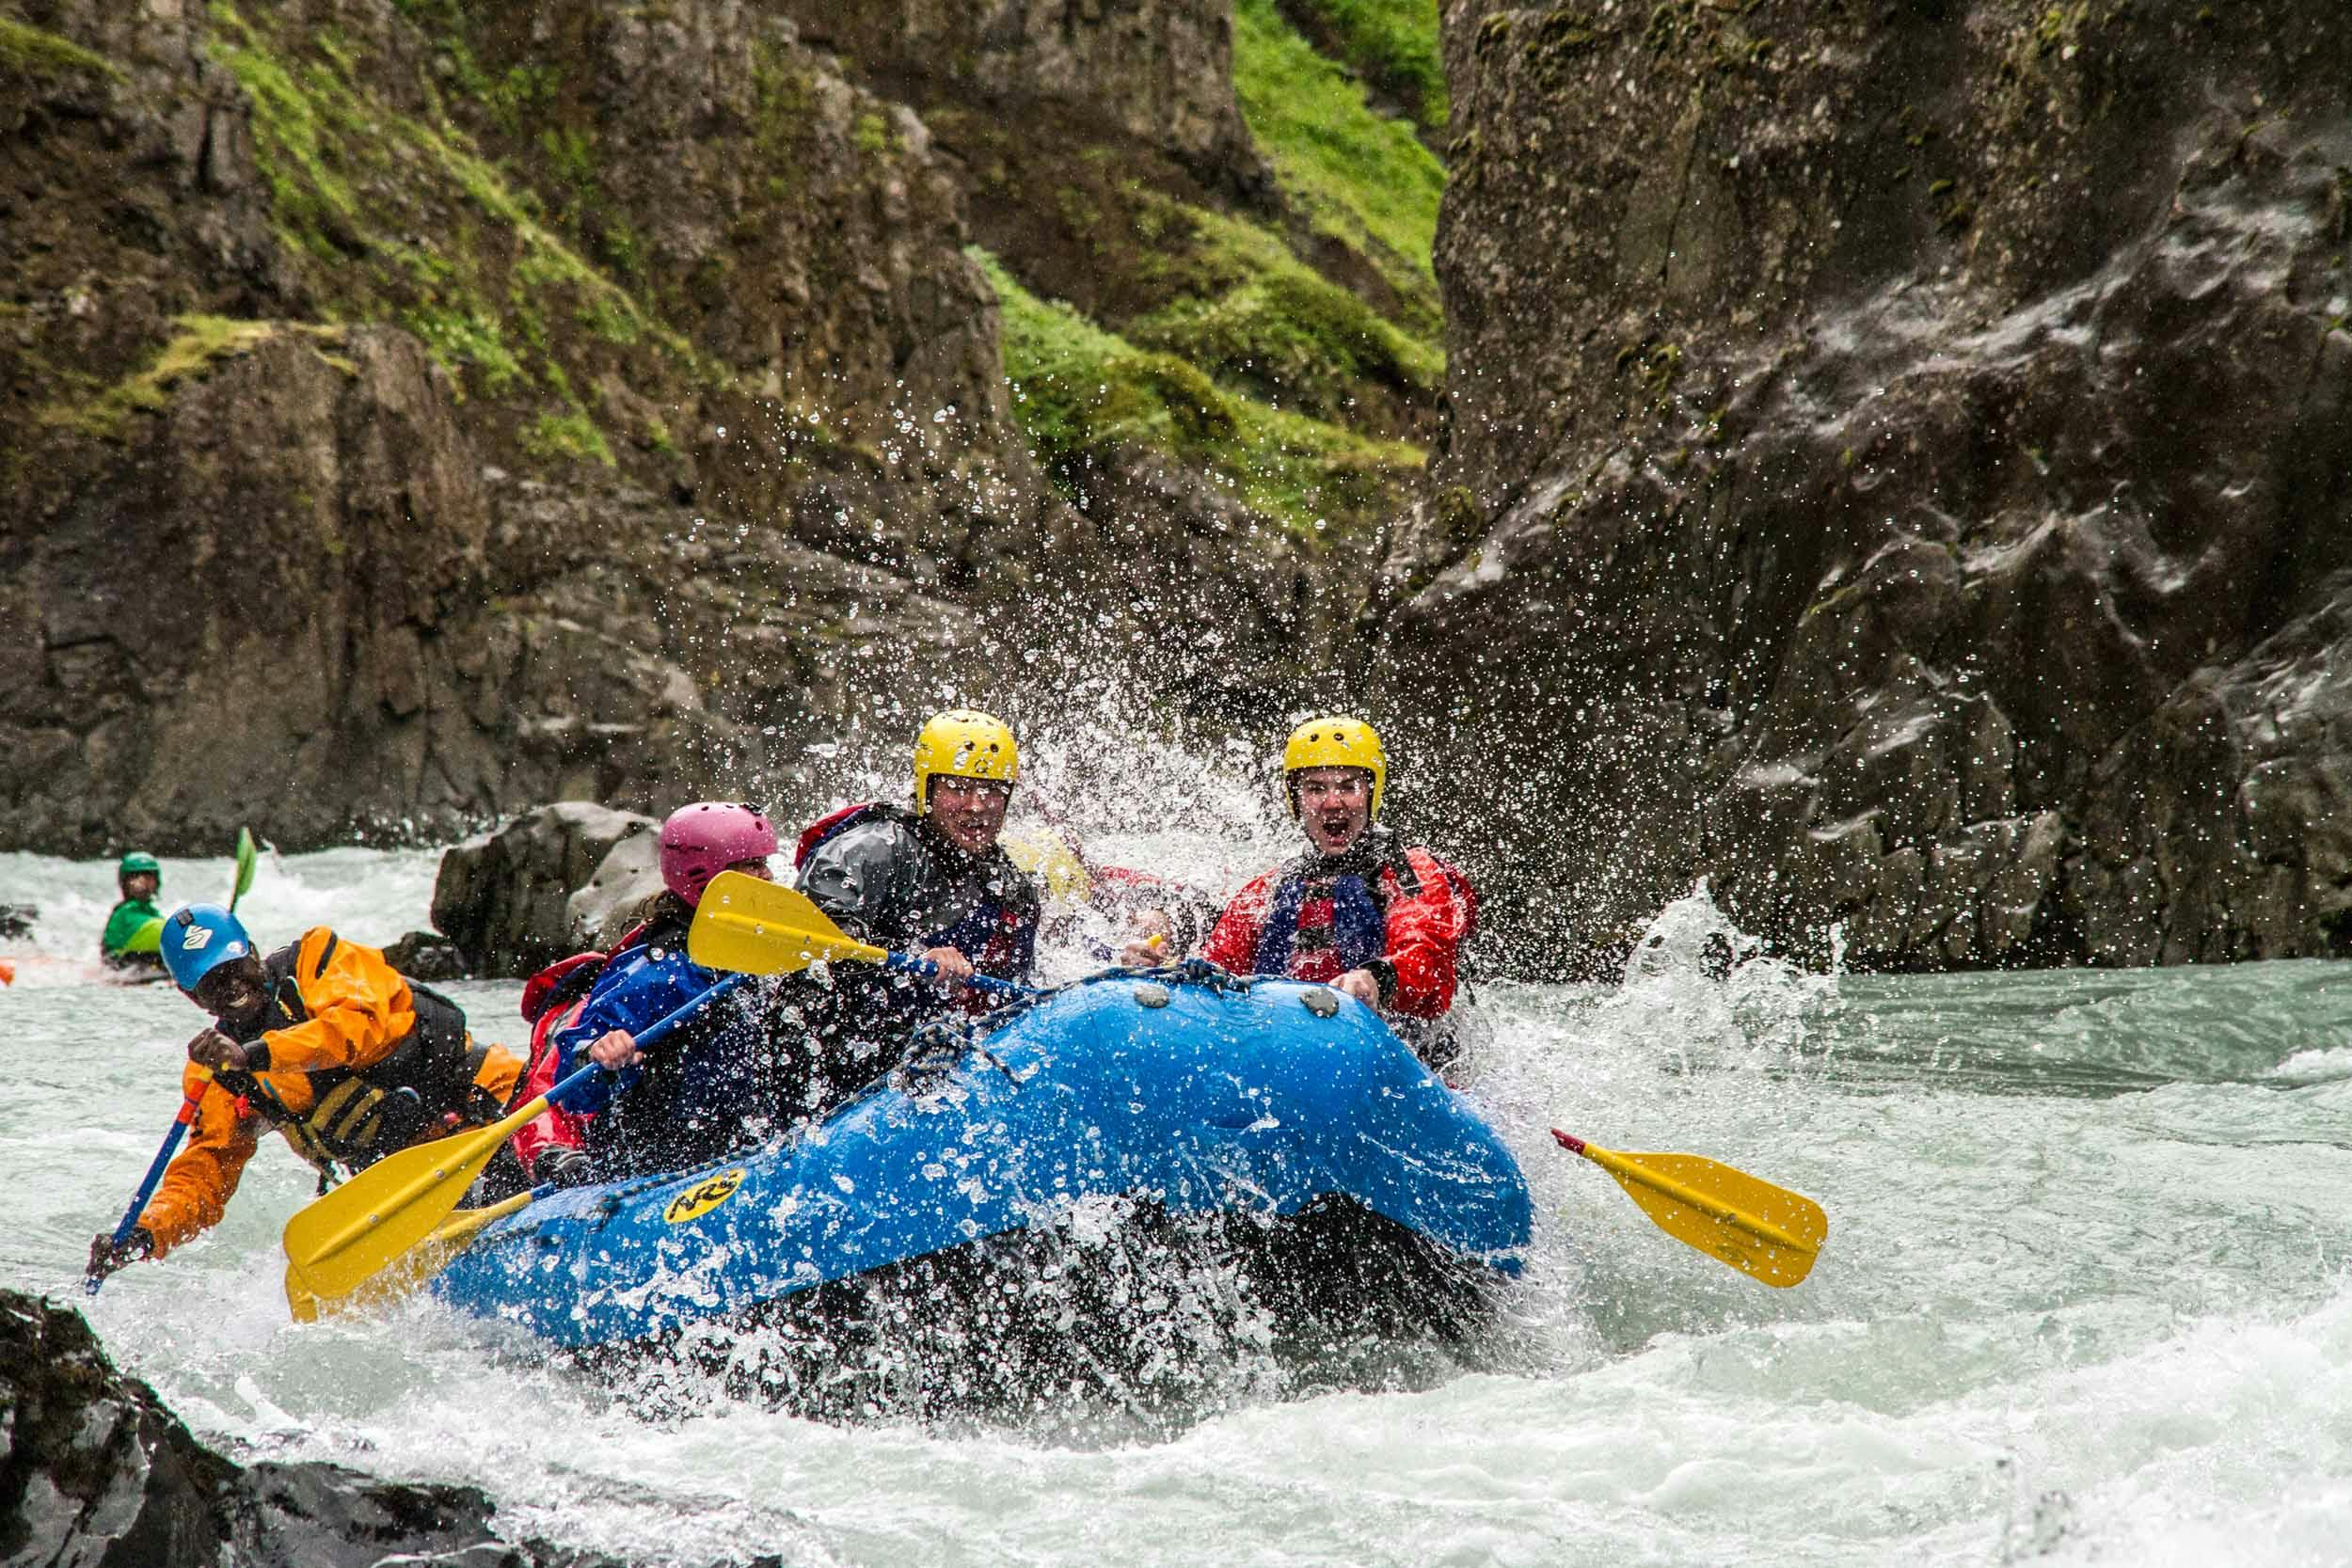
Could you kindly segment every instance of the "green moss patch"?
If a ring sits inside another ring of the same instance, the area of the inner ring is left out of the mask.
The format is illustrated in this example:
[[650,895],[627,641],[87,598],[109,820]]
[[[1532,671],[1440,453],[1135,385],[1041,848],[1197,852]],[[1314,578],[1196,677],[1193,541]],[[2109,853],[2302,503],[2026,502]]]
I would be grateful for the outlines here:
[[1444,376],[1443,352],[1434,342],[1410,333],[1380,315],[1358,294],[1332,282],[1299,261],[1278,236],[1253,224],[1200,209],[1178,209],[1163,241],[1168,246],[1150,265],[1179,279],[1182,292],[1167,305],[1124,325],[1124,335],[1141,346],[1176,354],[1227,385],[1299,413],[1352,425],[1394,424],[1363,406],[1371,390],[1384,390],[1406,407],[1433,408]]
[[1319,45],[1353,70],[1383,99],[1397,104],[1413,119],[1426,138],[1441,135],[1449,119],[1449,100],[1441,55],[1437,0],[1280,0],[1281,13]]
[[1394,504],[1422,466],[1420,450],[1401,442],[1370,440],[1336,424],[1285,412],[1221,388],[1200,369],[1174,354],[1147,348],[1106,331],[1066,305],[1037,298],[985,252],[974,252],[1000,298],[1005,361],[1015,418],[1056,482],[1073,492],[1088,457],[1122,447],[1160,452],[1207,471],[1252,509],[1312,538],[1333,526],[1349,527]]
[[170,391],[183,381],[206,373],[216,362],[244,354],[282,332],[299,333],[320,346],[321,356],[347,372],[350,362],[327,353],[324,345],[342,342],[342,329],[304,324],[190,314],[173,318],[175,334],[161,349],[152,363],[83,403],[51,404],[37,416],[44,425],[73,429],[100,438],[121,438],[135,414],[161,412],[168,406]]
[[61,36],[0,15],[0,71],[19,76],[52,79],[74,75],[98,75],[119,82],[127,80],[124,71],[107,58]]
[[[235,75],[254,103],[257,159],[271,189],[273,223],[293,254],[310,261],[310,280],[327,314],[345,321],[392,320],[417,335],[464,397],[484,401],[489,426],[503,429],[525,453],[548,461],[615,461],[595,416],[570,389],[617,372],[631,384],[688,394],[726,381],[642,294],[616,279],[642,277],[637,235],[616,216],[597,176],[599,153],[593,127],[561,120],[562,77],[552,66],[527,61],[498,71],[485,66],[466,36],[469,14],[453,0],[399,0],[399,9],[431,37],[436,71],[417,83],[429,108],[422,119],[390,103],[350,47],[327,31],[294,38],[269,13],[248,19],[231,0],[211,0],[213,57]],[[507,152],[495,158],[447,110],[464,104],[478,131]],[[525,184],[517,167],[529,167],[545,188]]]
[[524,446],[535,455],[544,458],[587,459],[596,461],[609,467],[614,466],[615,460],[598,427],[583,411],[575,410],[569,414],[543,414],[524,436]]
[[1365,252],[1399,292],[1434,295],[1433,248],[1444,175],[1442,166],[1408,125],[1382,117],[1369,106],[1362,87],[1306,41],[1279,13],[1274,0],[1235,0],[1234,85],[1248,128],[1293,199],[1304,208],[1318,230]]

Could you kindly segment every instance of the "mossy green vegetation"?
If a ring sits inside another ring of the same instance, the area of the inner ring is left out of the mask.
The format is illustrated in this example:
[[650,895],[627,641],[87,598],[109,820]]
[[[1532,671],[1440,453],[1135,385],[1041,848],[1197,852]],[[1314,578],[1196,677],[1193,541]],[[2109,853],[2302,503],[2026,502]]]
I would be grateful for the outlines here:
[[524,447],[535,456],[595,460],[611,468],[616,462],[600,430],[585,412],[577,409],[565,414],[544,413],[523,436]]
[[1306,41],[1280,15],[1274,0],[1234,0],[1234,80],[1245,119],[1290,196],[1304,208],[1317,228],[1365,253],[1400,292],[1434,296],[1433,248],[1444,172],[1438,159],[1406,124],[1381,116],[1368,105],[1362,87]]
[[272,191],[272,213],[282,238],[323,261],[337,261],[352,235],[358,210],[349,185],[328,150],[335,138],[334,125],[348,123],[354,116],[340,80],[324,68],[308,72],[309,82],[301,79],[264,46],[261,37],[226,0],[214,0],[210,15],[220,32],[209,44],[215,58],[236,77],[253,104],[255,133],[266,152],[260,164]]
[[1162,245],[1144,265],[1169,277],[1183,289],[1169,303],[1123,325],[1123,334],[1139,345],[1176,354],[1224,383],[1300,413],[1350,424],[1362,422],[1359,405],[1367,389],[1383,388],[1406,404],[1432,406],[1443,382],[1443,352],[1434,343],[1390,322],[1356,293],[1332,282],[1299,261],[1277,235],[1255,224],[1208,211],[1170,206],[1156,225]]
[[[614,461],[596,420],[572,394],[569,369],[594,378],[618,356],[638,356],[631,378],[706,388],[722,379],[653,309],[582,252],[583,238],[624,278],[643,273],[635,232],[609,216],[591,128],[537,121],[558,102],[561,78],[553,67],[526,63],[497,73],[483,66],[465,38],[466,12],[452,0],[400,0],[399,9],[431,35],[442,65],[425,119],[399,111],[372,86],[354,52],[329,30],[299,38],[280,34],[272,19],[249,20],[231,0],[211,0],[213,56],[234,74],[255,103],[256,158],[271,189],[273,223],[291,250],[309,260],[325,312],[342,320],[393,320],[417,335],[463,395],[507,404],[525,451],[543,459]],[[505,135],[535,159],[548,191],[544,198],[446,113],[451,94],[476,101],[485,135]]]
[[1422,453],[1406,443],[1369,439],[1339,425],[1285,411],[1221,388],[1199,368],[1174,354],[1143,347],[1097,325],[1063,303],[1039,299],[990,255],[974,251],[1000,299],[1005,362],[1016,419],[1057,483],[1072,491],[1089,456],[1123,446],[1160,452],[1209,472],[1246,504],[1313,539],[1334,525],[1344,527],[1388,504],[1420,468]]
[[493,396],[524,376],[523,366],[506,343],[501,321],[475,300],[460,305],[421,304],[402,313],[401,323],[417,335],[443,369],[451,371],[461,400],[466,378],[459,367],[470,367],[478,372],[478,385]]
[[1449,119],[1449,100],[1439,44],[1439,23],[1437,0],[1282,0],[1282,12],[1296,20],[1384,97],[1404,106],[1428,138],[1443,134]]
[[244,353],[284,331],[308,337],[327,362],[348,372],[350,362],[327,352],[326,344],[341,343],[341,328],[266,320],[239,320],[198,313],[173,317],[174,333],[148,365],[85,402],[53,404],[38,415],[43,425],[71,428],[104,439],[121,438],[135,414],[160,412],[168,406],[170,390],[183,380],[203,374],[217,361]]
[[[1016,419],[1056,483],[1078,499],[1089,461],[1119,448],[1158,452],[1209,476],[1251,508],[1310,536],[1364,526],[1404,505],[1423,461],[1412,440],[1431,428],[1443,380],[1442,325],[1431,258],[1444,170],[1408,121],[1375,111],[1347,69],[1318,53],[1291,23],[1300,0],[1236,0],[1235,82],[1251,135],[1284,187],[1288,216],[1215,208],[1103,147],[1031,148],[952,111],[940,121],[974,168],[1001,170],[1009,199],[1016,184],[1045,223],[1008,227],[1004,257],[978,256],[1001,300],[1003,347]],[[1326,43],[1343,50],[1391,27],[1397,55],[1417,54],[1436,81],[1435,0],[1341,0],[1307,18]],[[1049,297],[1067,288],[1085,307]]]
[[0,16],[0,71],[27,77],[53,78],[75,74],[97,75],[119,81],[126,80],[124,72],[108,58],[58,35],[6,16]]

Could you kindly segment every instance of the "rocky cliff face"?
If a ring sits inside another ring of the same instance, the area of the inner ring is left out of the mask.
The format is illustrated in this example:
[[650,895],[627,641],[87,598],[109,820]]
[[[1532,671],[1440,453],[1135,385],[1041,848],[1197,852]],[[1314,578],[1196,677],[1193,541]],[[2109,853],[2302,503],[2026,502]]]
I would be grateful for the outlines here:
[[[800,7],[739,0],[483,9],[436,0],[28,1],[0,25],[0,842],[62,851],[216,846],[243,820],[291,848],[372,832],[431,837],[559,796],[656,808],[694,793],[805,795],[811,758],[873,716],[898,748],[906,716],[952,694],[1009,701],[1115,660],[1205,700],[1307,666],[1357,610],[1375,544],[1333,545],[1310,525],[1329,515],[1363,542],[1419,467],[1402,403],[1359,432],[1262,406],[1251,320],[1131,345],[1052,299],[1051,267],[975,252],[966,211],[993,174],[941,148],[917,102],[951,119],[999,100],[1052,116],[1054,147],[1169,233],[1216,233],[1226,266],[1145,290],[1163,313],[1276,278],[1346,325],[1291,372],[1343,404],[1356,359],[1325,375],[1354,333],[1390,344],[1362,385],[1412,345],[1283,247],[1311,227],[1274,186],[1237,110],[1222,6]],[[1167,628],[1169,606],[1211,624],[1217,668]],[[1008,381],[998,300],[1022,313],[1023,381]],[[795,10],[869,59],[846,61],[805,39]]]
[[1886,967],[2213,959],[2337,951],[2352,934],[2347,646],[2352,276],[2352,39],[2333,0],[2224,8],[2180,0],[1916,0],[1898,6],[1657,3],[1532,8],[1458,0],[1444,10],[1454,166],[1438,252],[1449,313],[1449,418],[1427,500],[1390,551],[1386,659],[1463,792],[1438,813],[1486,862],[1546,955],[1567,951],[1708,875],[1738,916],[1819,952],[1836,924],[1852,957]]
[[787,7],[810,44],[853,59],[864,71],[900,85],[900,94],[928,103],[989,103],[1081,121],[1094,140],[1106,131],[1162,151],[1209,183],[1261,190],[1270,180],[1233,96],[1231,0],[888,0],[851,6],[824,0],[791,0]]
[[[724,5],[669,8],[664,21],[542,7],[532,25],[571,42],[563,71],[489,63],[432,28],[447,8],[386,4],[202,12],[170,6],[50,7],[18,31],[8,89],[13,369],[4,413],[8,691],[0,707],[10,842],[90,849],[128,838],[211,844],[246,818],[299,846],[372,826],[433,832],[549,793],[653,796],[796,749],[860,677],[883,684],[955,641],[938,582],[1034,566],[1062,515],[1004,420],[992,302],[917,124],[829,75],[783,24]],[[570,147],[572,189],[544,192],[498,158],[497,137]],[[511,88],[476,137],[442,94],[452,77]],[[768,149],[784,176],[755,178],[752,159],[697,156],[718,129]],[[607,146],[529,122],[572,103],[581,120],[625,128]]]

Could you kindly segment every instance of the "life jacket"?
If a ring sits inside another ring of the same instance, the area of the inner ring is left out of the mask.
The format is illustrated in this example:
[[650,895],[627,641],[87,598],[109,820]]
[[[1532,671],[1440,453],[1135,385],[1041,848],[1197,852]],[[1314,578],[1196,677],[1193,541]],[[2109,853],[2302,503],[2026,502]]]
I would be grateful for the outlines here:
[[[955,946],[983,969],[989,961],[1011,961],[1022,927],[1026,924],[1021,912],[984,892],[971,911],[952,926],[919,938],[922,946]],[[891,820],[913,826],[921,819],[899,807],[873,800],[842,807],[816,821],[803,831],[794,851],[793,865],[798,872],[819,847],[851,827],[871,820]]]
[[[521,1015],[532,1026],[527,1062],[506,1108],[510,1111],[550,1090],[563,1076],[563,1063],[555,1059],[554,1036],[578,1019],[595,984],[610,962],[644,942],[651,924],[641,924],[623,936],[609,951],[587,950],[549,963],[527,980],[518,1005]],[[539,1158],[551,1148],[578,1148],[585,1146],[583,1117],[553,1104],[516,1132],[511,1145],[526,1171],[536,1175]]]
[[527,979],[517,1007],[522,1018],[534,1025],[545,1016],[564,1002],[584,993],[609,957],[604,951],[588,950],[550,963]]
[[550,1016],[572,1010],[564,1005],[584,999],[608,962],[643,942],[651,928],[651,922],[632,927],[609,951],[586,950],[548,964],[526,980],[517,1007],[523,1019],[533,1025],[532,1045],[534,1057]]
[[873,817],[906,819],[909,814],[880,801],[864,801],[844,806],[818,819],[803,830],[796,844],[792,863],[796,871],[803,867],[811,855],[822,845],[848,829]]
[[[1391,844],[1366,870],[1329,871],[1327,858],[1311,852],[1289,863],[1270,899],[1252,960],[1254,974],[1289,974],[1299,953],[1331,953],[1337,960],[1322,959],[1311,967],[1330,972],[1313,976],[1327,980],[1380,958],[1386,949],[1387,932],[1383,872],[1395,875],[1396,897],[1419,897],[1422,880],[1403,846]],[[1465,912],[1459,941],[1466,945],[1477,927],[1477,894],[1466,876],[1441,861],[1434,863]],[[1328,897],[1331,924],[1301,929],[1301,916],[1311,899]]]
[[[274,1124],[302,1156],[320,1170],[323,1188],[338,1164],[355,1172],[408,1145],[425,1129],[474,1119],[478,1111],[474,1080],[487,1055],[487,1048],[473,1045],[463,1011],[454,1002],[405,976],[416,1023],[384,1058],[363,1069],[325,1069],[309,1072],[313,1105],[306,1112],[291,1112],[255,1074],[231,1069],[215,1074],[222,1086]],[[295,942],[262,959],[267,1002],[251,1022],[231,1033],[240,1044],[254,1044],[266,1033],[297,1025],[310,1018],[294,975],[300,944]],[[342,939],[330,933],[313,975],[322,974]]]
[[[1009,976],[1026,967],[1039,911],[1020,909],[983,891],[965,916],[947,927],[917,937],[920,947],[952,946],[960,950],[980,973]],[[852,827],[873,820],[888,820],[910,826],[919,825],[920,817],[899,807],[876,800],[843,806],[811,823],[798,838],[792,864],[798,872],[822,845]],[[967,992],[961,1003],[968,1010],[984,1010],[994,1004],[984,992]],[[1010,863],[1000,846],[992,853]]]
[[[1328,875],[1295,861],[1277,886],[1262,927],[1252,961],[1254,974],[1279,975],[1292,974],[1294,958],[1302,943],[1309,952],[1330,951],[1336,955],[1336,969],[1327,959],[1314,967],[1330,969],[1330,973],[1313,977],[1326,979],[1361,967],[1381,956],[1386,941],[1385,916],[1371,885],[1363,875]],[[1328,898],[1330,925],[1301,930],[1301,915],[1311,895]],[[1376,869],[1371,882],[1379,880]]]
[[[979,973],[1000,974],[1016,973],[1025,965],[1024,934],[1031,925],[1020,911],[985,895],[961,922],[920,939],[924,947],[951,946],[962,952]],[[980,1001],[975,1010],[983,1010],[994,1005],[993,997]]]

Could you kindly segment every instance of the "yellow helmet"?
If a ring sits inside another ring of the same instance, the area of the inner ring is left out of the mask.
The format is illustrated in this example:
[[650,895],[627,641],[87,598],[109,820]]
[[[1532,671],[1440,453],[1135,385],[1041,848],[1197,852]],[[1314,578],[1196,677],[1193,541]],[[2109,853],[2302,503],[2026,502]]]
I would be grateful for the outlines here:
[[1001,781],[1009,786],[1019,778],[1019,753],[1012,732],[1002,721],[982,712],[958,709],[937,714],[923,726],[915,740],[913,756],[913,786],[914,809],[918,816],[929,812],[931,780],[940,775]]
[[1327,717],[1311,720],[1294,729],[1285,747],[1282,763],[1286,793],[1295,819],[1299,814],[1295,777],[1301,770],[1326,767],[1345,767],[1367,769],[1371,776],[1370,818],[1377,819],[1385,783],[1386,758],[1377,732],[1361,720],[1346,717]]

